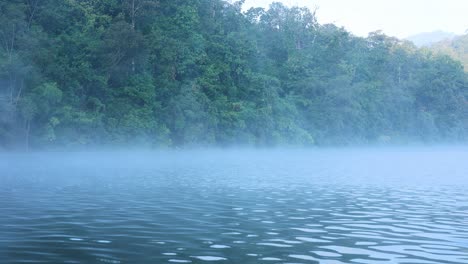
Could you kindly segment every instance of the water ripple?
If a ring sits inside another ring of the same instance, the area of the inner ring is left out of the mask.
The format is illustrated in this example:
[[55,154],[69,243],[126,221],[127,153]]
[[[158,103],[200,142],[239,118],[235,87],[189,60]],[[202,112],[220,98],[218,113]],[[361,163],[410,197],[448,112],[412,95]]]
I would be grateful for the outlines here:
[[[28,166],[3,166],[0,181],[0,263],[7,263],[218,263],[349,263],[468,263],[468,179],[460,177],[468,175],[468,166],[446,162],[438,165],[424,160],[418,170],[397,166],[398,170],[377,161],[380,169],[373,167],[365,172],[351,162],[361,162],[353,157],[347,160],[331,156],[316,156],[306,164],[302,156],[294,156],[296,160],[255,159],[251,162],[244,160],[217,159],[183,163],[173,159],[151,165],[132,166],[94,166],[62,162],[60,166],[44,167],[44,159],[40,164],[31,159]],[[432,173],[441,177],[430,178],[438,184],[414,184],[408,180],[408,172],[416,178]],[[453,174],[447,174],[447,165],[457,166],[461,169]],[[394,158],[394,163],[402,162],[402,158]]]

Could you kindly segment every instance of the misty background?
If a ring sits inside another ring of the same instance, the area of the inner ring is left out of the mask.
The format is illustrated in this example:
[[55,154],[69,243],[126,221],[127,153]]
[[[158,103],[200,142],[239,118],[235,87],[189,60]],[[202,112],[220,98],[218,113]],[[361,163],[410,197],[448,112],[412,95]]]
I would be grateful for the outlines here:
[[422,33],[430,33],[440,31],[451,34],[460,35],[465,34],[468,27],[468,19],[465,12],[468,8],[468,3],[463,0],[414,0],[410,1],[400,0],[389,1],[385,0],[354,0],[350,1],[340,0],[282,0],[278,1],[268,0],[246,0],[244,6],[245,11],[251,7],[262,7],[266,8],[273,2],[280,2],[288,6],[305,6],[312,10],[317,9],[317,17],[320,24],[332,23],[344,28],[349,31],[358,36],[365,37],[371,32],[381,30],[387,35],[397,37],[401,39],[406,39]]

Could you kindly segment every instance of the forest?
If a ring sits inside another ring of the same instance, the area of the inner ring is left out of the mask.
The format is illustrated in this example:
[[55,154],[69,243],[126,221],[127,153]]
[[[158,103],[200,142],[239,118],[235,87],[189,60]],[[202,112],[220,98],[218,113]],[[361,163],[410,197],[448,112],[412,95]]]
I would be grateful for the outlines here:
[[446,54],[457,60],[461,61],[464,67],[465,71],[468,71],[468,31],[467,29],[466,34],[454,37],[453,39],[447,39],[436,43],[427,48],[431,50],[442,54]]
[[468,138],[468,76],[462,63],[440,53],[418,48],[410,42],[387,36],[379,31],[370,33],[366,38],[359,37],[334,24],[319,24],[314,10],[274,3],[267,9],[260,8],[242,9],[243,1],[201,0],[9,0],[0,2],[0,149],[82,148],[104,146],[163,148],[168,147],[218,146],[344,146],[349,145],[466,142]]

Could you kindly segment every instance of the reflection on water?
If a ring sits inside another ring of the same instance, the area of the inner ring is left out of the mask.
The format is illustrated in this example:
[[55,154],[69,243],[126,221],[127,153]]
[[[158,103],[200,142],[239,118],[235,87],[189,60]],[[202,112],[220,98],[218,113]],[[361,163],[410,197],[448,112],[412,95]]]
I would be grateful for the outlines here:
[[468,152],[459,149],[430,151],[322,151],[198,153],[120,154],[57,154],[3,155],[1,163],[0,194],[0,263],[334,263],[468,263]]

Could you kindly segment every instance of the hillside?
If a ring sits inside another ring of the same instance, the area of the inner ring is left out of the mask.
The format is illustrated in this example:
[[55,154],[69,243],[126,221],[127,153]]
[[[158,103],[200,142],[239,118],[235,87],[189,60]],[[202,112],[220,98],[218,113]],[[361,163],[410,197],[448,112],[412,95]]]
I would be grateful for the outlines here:
[[131,0],[113,1],[97,0],[63,1],[50,0],[38,1],[15,0],[0,2],[0,142],[0,147],[45,148],[63,147],[80,148],[103,146],[161,147],[198,146],[213,146],[343,145],[356,144],[459,141],[467,139],[467,75],[456,61],[446,56],[431,54],[406,42],[375,32],[365,38],[357,37],[332,24],[319,25],[313,12],[305,8],[289,8],[279,3],[272,4],[269,9],[255,8],[243,13],[240,1],[232,4],[219,0],[184,1],[180,0]]
[[426,32],[417,34],[406,38],[408,40],[414,43],[416,46],[421,47],[426,47],[438,42],[447,40],[449,41],[453,39],[453,38],[457,36],[453,33],[442,31],[435,31],[431,32]]
[[446,54],[457,60],[461,61],[464,66],[466,72],[468,69],[468,34],[456,37],[451,40],[447,40],[436,43],[430,46],[430,49],[438,53],[442,54]]

